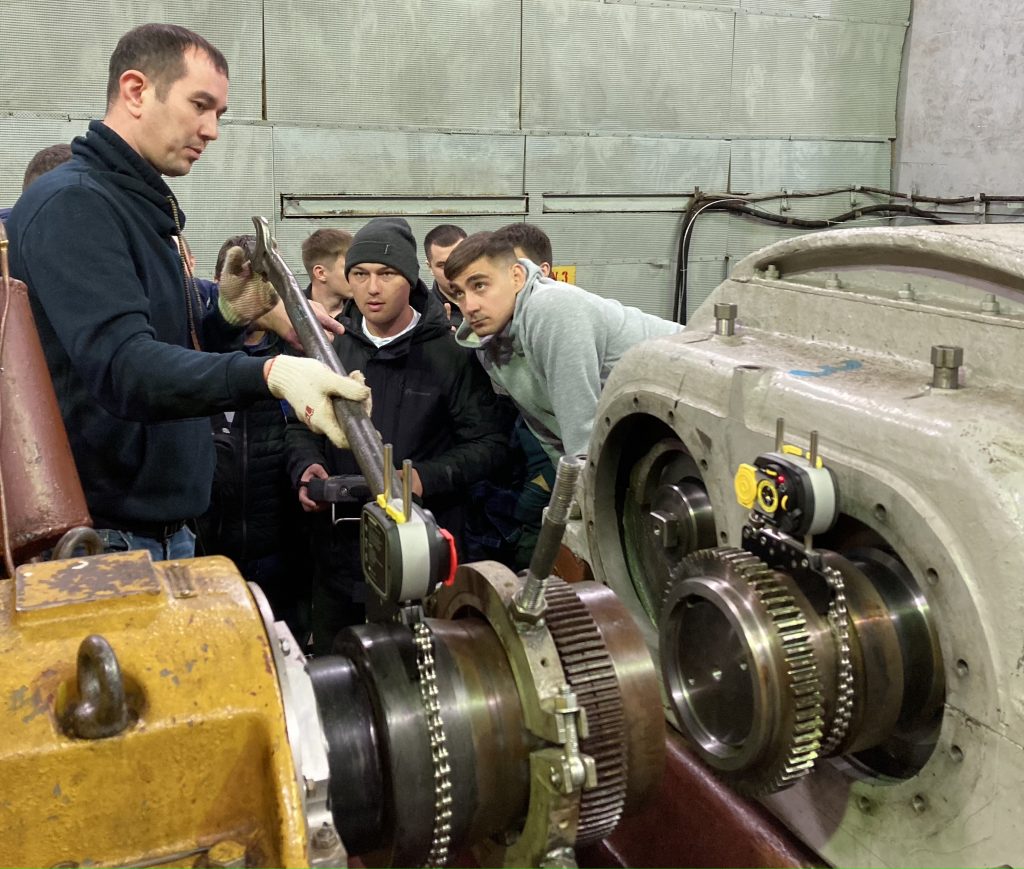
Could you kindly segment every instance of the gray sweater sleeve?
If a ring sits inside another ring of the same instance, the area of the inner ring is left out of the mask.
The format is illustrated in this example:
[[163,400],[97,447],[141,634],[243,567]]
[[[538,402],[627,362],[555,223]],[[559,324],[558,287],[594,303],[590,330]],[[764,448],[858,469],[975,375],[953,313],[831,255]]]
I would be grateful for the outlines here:
[[522,340],[528,363],[545,391],[556,418],[565,452],[569,455],[583,455],[587,452],[601,389],[601,373],[603,352],[607,339],[608,320],[587,292],[534,293],[527,307],[528,315],[522,325]]

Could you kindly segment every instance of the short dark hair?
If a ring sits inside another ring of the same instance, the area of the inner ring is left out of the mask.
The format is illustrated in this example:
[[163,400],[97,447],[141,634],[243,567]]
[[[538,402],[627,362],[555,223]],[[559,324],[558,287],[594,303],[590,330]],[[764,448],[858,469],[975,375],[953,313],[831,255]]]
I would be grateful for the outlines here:
[[242,247],[246,252],[247,257],[252,255],[255,250],[256,238],[255,234],[240,234],[228,238],[222,245],[218,253],[214,273],[214,281],[219,282],[228,250],[235,246]]
[[65,143],[61,143],[46,147],[36,153],[27,165],[23,180],[23,190],[43,174],[70,160],[72,156],[71,146]]
[[128,70],[138,70],[154,81],[157,96],[162,100],[171,84],[183,77],[186,72],[184,56],[187,51],[192,49],[206,54],[218,72],[228,77],[228,63],[222,52],[201,36],[183,27],[171,24],[151,23],[138,26],[123,35],[111,55],[108,66],[107,105],[112,104],[119,92],[121,75]]
[[516,259],[514,247],[508,240],[498,236],[497,233],[483,231],[469,236],[456,247],[446,261],[444,272],[445,276],[449,281],[454,279],[478,258],[486,258],[498,263],[514,263]]
[[435,227],[427,233],[423,242],[425,255],[430,259],[430,249],[432,245],[444,248],[458,243],[467,238],[467,234],[460,226],[449,224],[443,224]]
[[505,226],[495,231],[495,234],[509,241],[513,248],[520,248],[530,260],[539,265],[543,262],[553,265],[553,253],[550,238],[542,229],[532,224],[521,222],[516,222]]
[[344,230],[331,228],[325,228],[317,230],[302,242],[302,254],[303,264],[308,275],[312,278],[312,269],[317,265],[327,265],[334,262],[340,256],[344,256],[350,248],[353,240],[353,235],[349,232]]

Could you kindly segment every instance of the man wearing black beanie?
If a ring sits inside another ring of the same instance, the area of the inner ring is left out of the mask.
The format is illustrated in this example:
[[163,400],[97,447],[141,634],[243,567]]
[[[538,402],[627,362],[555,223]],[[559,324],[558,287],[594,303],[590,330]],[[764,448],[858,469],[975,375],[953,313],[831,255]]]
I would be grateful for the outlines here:
[[[420,279],[416,242],[406,220],[399,218],[376,218],[357,232],[346,255],[345,273],[354,294],[338,318],[347,331],[333,345],[346,370],[361,370],[373,392],[372,421],[385,441],[393,444],[396,464],[409,457],[413,462],[412,492],[460,542],[469,487],[495,473],[507,461],[506,424],[485,372],[475,358],[456,345],[443,307]],[[314,530],[315,559],[313,602],[314,652],[329,653],[336,633],[343,627],[365,620],[366,587],[359,560],[358,522],[321,523]],[[314,477],[359,473],[350,452],[337,449],[296,421],[289,424],[286,441],[288,469],[304,509],[309,513],[324,507],[308,498],[304,484]],[[335,516],[358,518],[362,504],[335,505]]]
[[419,280],[419,266],[416,249],[416,242],[408,222],[402,218],[383,217],[372,220],[357,232],[346,255],[345,272],[347,278],[355,265],[366,263],[375,263],[389,266],[404,277],[411,287],[415,287]]

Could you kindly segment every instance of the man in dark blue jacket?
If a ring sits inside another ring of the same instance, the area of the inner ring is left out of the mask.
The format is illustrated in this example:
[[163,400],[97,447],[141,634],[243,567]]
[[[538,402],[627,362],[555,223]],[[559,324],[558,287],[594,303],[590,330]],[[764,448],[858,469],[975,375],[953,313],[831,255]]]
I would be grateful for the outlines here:
[[242,326],[269,312],[278,302],[272,287],[252,274],[239,247],[229,254],[217,305],[205,312],[178,243],[186,219],[162,176],[184,176],[218,134],[218,120],[227,107],[228,69],[223,54],[199,35],[175,25],[140,25],[122,37],[110,59],[106,115],[72,144],[73,159],[43,176],[23,193],[8,220],[12,274],[27,283],[34,315],[92,518],[109,549],[147,549],[157,558],[190,556],[194,541],[183,521],[202,513],[208,504],[215,457],[207,416],[274,395],[304,409],[309,424],[343,446],[346,438],[333,415],[330,400],[334,395],[365,401],[368,391],[352,379],[339,377],[314,360],[280,356],[268,361],[241,353],[213,353],[239,337]]
[[[480,364],[454,343],[445,309],[419,278],[416,245],[409,224],[401,218],[377,218],[358,231],[346,256],[345,273],[355,295],[341,314],[347,332],[333,342],[345,369],[362,371],[375,396],[371,417],[385,442],[393,443],[396,464],[407,458],[413,461],[412,492],[458,540],[470,486],[496,472],[507,459],[505,427],[496,397]],[[365,619],[366,588],[359,559],[358,522],[341,522],[333,527],[325,520],[316,532],[312,622],[315,653],[329,653],[337,630]],[[299,489],[300,502],[311,512],[319,506],[306,496],[304,485],[313,477],[360,473],[350,453],[337,450],[296,422],[290,423],[286,434],[289,474]],[[355,501],[339,511],[351,519],[359,516],[361,504]]]

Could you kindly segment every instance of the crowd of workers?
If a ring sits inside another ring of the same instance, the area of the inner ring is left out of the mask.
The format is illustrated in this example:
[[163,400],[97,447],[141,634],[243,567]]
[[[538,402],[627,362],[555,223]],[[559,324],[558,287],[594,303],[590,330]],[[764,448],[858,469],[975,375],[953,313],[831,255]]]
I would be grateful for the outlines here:
[[[419,246],[404,218],[376,218],[353,234],[334,228],[315,231],[302,245],[308,296],[346,371],[344,378],[301,354],[276,292],[251,266],[252,237],[232,236],[220,249],[213,282],[199,280],[185,236],[186,215],[163,178],[185,175],[215,139],[228,96],[228,63],[222,53],[199,35],[174,25],[150,24],[125,33],[110,59],[106,114],[71,144],[46,157],[6,219],[13,276],[27,283],[33,312],[93,522],[107,550],[148,549],[156,560],[223,553],[264,589],[275,608],[316,653],[327,652],[339,628],[365,620],[366,592],[359,557],[358,515],[369,496],[331,406],[336,396],[362,402],[398,461],[412,459],[412,492],[455,537],[462,559],[492,558],[520,570],[528,563],[559,455],[585,455],[602,386],[622,353],[641,340],[678,331],[680,326],[551,278],[552,244],[541,228],[523,223],[469,235],[457,225],[439,225],[423,239],[423,256],[435,280],[430,288],[420,278]],[[345,476],[344,495],[327,502],[311,497],[313,480]]]

